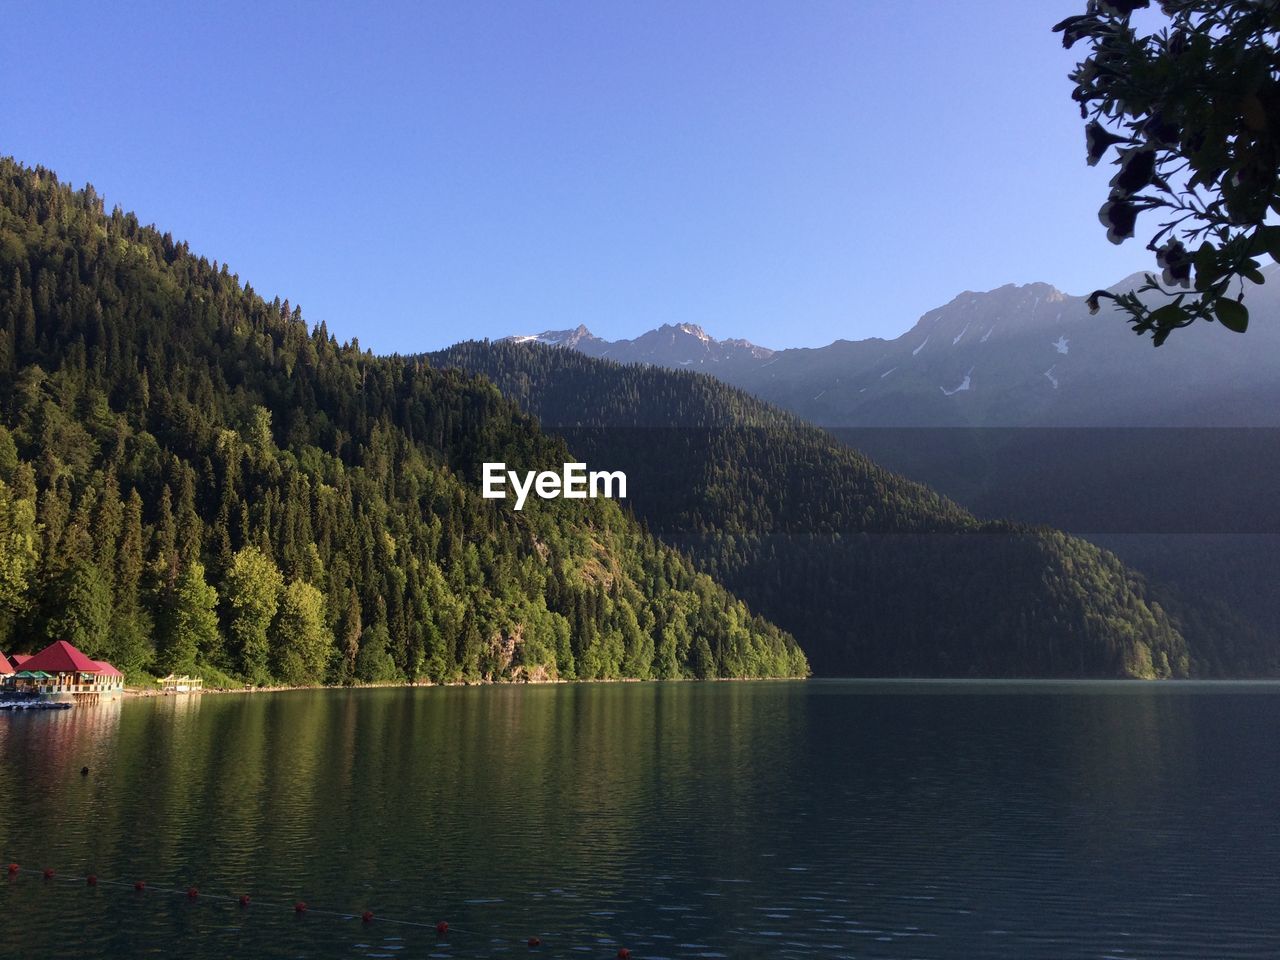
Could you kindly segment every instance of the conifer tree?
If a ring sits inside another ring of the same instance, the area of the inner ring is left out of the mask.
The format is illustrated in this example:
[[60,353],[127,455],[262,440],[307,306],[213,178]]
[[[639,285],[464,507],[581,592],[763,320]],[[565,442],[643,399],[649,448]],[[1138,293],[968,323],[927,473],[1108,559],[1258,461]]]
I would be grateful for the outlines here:
[[138,670],[145,666],[152,654],[150,648],[153,623],[151,616],[144,606],[140,592],[145,565],[143,550],[144,536],[142,519],[143,501],[137,490],[132,488],[124,505],[119,548],[116,554],[114,599],[110,629],[112,641],[111,662],[127,674]]
[[112,608],[110,587],[102,572],[92,560],[87,558],[72,562],[60,579],[57,594],[59,603],[48,623],[48,640],[67,640],[94,660],[110,656],[109,631]]

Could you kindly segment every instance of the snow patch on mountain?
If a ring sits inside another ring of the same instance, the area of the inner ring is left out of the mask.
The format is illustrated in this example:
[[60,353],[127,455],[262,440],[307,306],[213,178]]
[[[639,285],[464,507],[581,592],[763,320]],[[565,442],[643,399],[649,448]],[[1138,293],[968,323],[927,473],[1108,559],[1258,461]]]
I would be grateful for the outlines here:
[[699,326],[695,324],[681,323],[675,328],[682,332],[693,336],[699,340],[705,342],[710,342],[712,338]]
[[1053,374],[1057,364],[1050,367],[1043,375],[1051,382],[1055,390],[1059,388],[1059,379]]
[[930,336],[926,336],[924,341],[923,341],[912,351],[912,355],[915,356],[919,354],[923,349],[928,342]]
[[960,392],[972,391],[972,382],[971,377],[974,367],[971,367],[964,377],[961,383],[953,389],[949,390],[944,387],[939,387],[943,394],[947,396],[952,396]]
[[563,346],[571,349],[578,348],[581,343],[600,342],[589,330],[585,325],[579,325],[576,329],[545,331],[537,334],[517,335],[505,338],[505,342],[524,343],[536,343],[548,346]]
[[1064,335],[1060,335],[1057,341],[1052,344],[1058,353],[1064,355],[1068,354],[1069,350],[1069,341]]

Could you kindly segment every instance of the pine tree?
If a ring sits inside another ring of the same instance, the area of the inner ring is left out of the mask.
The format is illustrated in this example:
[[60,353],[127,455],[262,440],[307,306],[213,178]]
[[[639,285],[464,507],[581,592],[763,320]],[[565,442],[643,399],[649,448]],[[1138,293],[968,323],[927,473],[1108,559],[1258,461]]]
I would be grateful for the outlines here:
[[67,640],[94,660],[110,656],[109,633],[112,605],[109,583],[92,559],[81,559],[70,566],[60,579],[58,594],[60,601],[57,612],[50,619],[48,625],[48,640]]
[[143,501],[137,490],[132,489],[123,507],[120,539],[115,562],[115,589],[110,631],[112,642],[109,660],[126,674],[142,669],[152,657],[151,643],[152,621],[150,613],[144,608],[140,591],[145,566],[143,551],[144,535],[142,519]]
[[343,683],[351,683],[356,677],[356,661],[360,651],[360,643],[362,631],[361,609],[358,595],[353,585],[348,591],[346,603],[344,604],[339,636],[341,644],[338,673],[339,681]]
[[152,549],[152,573],[162,590],[171,589],[176,582],[178,574],[177,526],[173,510],[171,489],[166,483],[162,489],[154,531]]

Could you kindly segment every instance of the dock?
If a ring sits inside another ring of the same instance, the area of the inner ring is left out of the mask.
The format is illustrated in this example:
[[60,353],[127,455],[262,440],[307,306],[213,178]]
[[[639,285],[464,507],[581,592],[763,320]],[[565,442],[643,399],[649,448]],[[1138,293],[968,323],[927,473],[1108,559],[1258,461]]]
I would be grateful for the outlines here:
[[66,701],[55,701],[39,699],[19,700],[0,700],[0,711],[58,710],[72,709],[73,703]]

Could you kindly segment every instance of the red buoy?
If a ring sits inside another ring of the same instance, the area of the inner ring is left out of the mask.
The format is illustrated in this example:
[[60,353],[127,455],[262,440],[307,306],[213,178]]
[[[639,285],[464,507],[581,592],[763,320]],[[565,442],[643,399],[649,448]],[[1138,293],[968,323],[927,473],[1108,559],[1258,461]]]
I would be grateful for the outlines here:
[[242,894],[238,899],[239,904],[242,908],[250,906],[250,897],[246,894]]
[[629,960],[631,953],[628,948],[622,947],[617,951],[617,955],[618,960]]
[[297,901],[294,905],[294,909],[295,913],[300,914],[304,914],[307,910],[307,904],[302,901]]
[[540,946],[541,942],[540,938],[536,936],[533,936],[528,939],[528,946],[531,948],[535,948]]
[[436,925],[436,931],[439,936],[446,936],[448,932],[449,926],[448,922],[441,920]]
[[188,888],[187,895],[188,899],[194,900],[198,898],[199,894],[198,888],[193,886]]
[[86,882],[88,886],[96,886],[98,881],[96,875],[91,874],[86,877]]
[[43,871],[43,875],[44,879],[48,880],[53,878],[55,874],[54,870],[51,868],[45,868]]
[[366,910],[362,912],[361,918],[364,923],[371,923],[374,918],[374,913],[370,910]]
[[135,891],[141,892],[145,890],[146,885],[145,881],[139,880],[134,882],[134,887]]
[[18,873],[20,869],[19,865],[16,863],[9,863],[7,869],[9,875],[14,875]]

